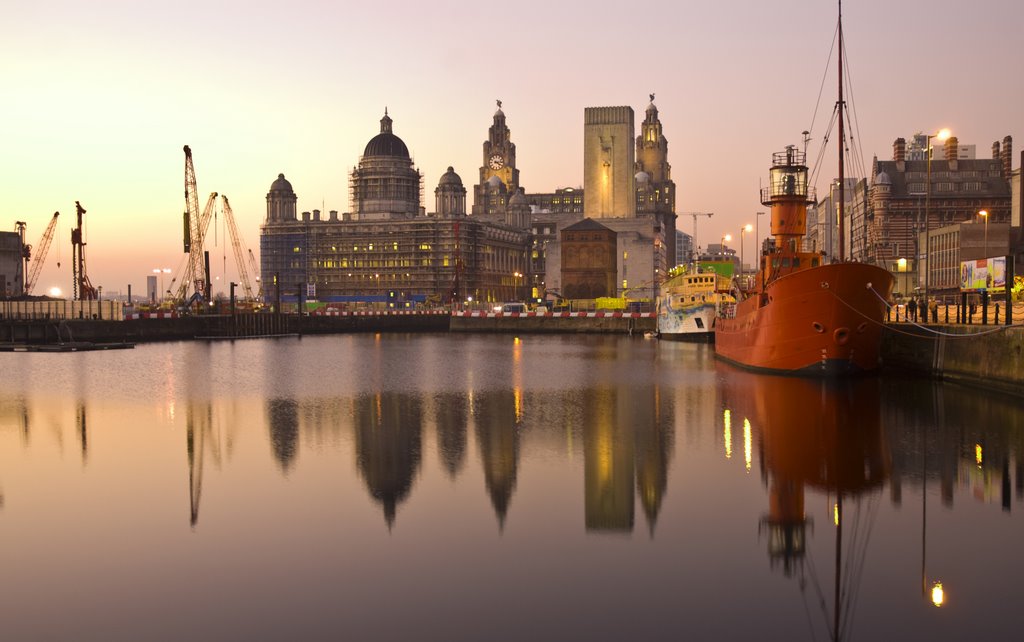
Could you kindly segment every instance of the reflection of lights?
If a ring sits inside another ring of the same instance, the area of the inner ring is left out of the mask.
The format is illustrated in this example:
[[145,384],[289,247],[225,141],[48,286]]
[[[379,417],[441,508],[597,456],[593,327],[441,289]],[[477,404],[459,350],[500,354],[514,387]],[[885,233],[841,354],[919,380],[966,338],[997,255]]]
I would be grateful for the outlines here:
[[723,414],[724,424],[724,430],[725,452],[727,459],[731,459],[732,450],[731,421],[731,415],[730,410],[725,409]]
[[839,524],[840,515],[839,512],[839,508],[838,503],[834,503],[834,523],[837,527]]
[[934,606],[941,607],[944,603],[944,591],[942,583],[937,581],[933,586],[931,593],[931,599]]
[[521,370],[522,350],[520,337],[514,337],[513,342],[513,386],[515,419],[517,424],[522,420],[522,399]]
[[745,417],[743,426],[744,444],[744,451],[745,467],[747,472],[751,471],[752,453],[752,446],[751,425],[748,418],[747,420]]
[[982,447],[979,443],[975,445],[975,449],[976,465],[981,466],[983,462],[983,454]]

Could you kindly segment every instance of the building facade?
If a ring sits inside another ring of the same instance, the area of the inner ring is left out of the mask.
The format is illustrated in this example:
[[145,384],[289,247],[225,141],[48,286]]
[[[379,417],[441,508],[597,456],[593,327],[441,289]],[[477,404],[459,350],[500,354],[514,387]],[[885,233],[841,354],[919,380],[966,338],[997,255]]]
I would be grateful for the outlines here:
[[636,172],[634,177],[636,193],[636,212],[638,216],[650,215],[654,217],[663,229],[665,238],[669,240],[665,249],[665,264],[671,268],[679,263],[674,242],[676,227],[676,210],[675,206],[676,186],[671,177],[671,166],[668,161],[668,142],[662,130],[662,126],[654,100],[654,94],[650,94],[650,102],[645,111],[645,119],[641,125],[641,134],[636,139]]
[[488,133],[488,138],[482,144],[482,161],[479,171],[479,183],[475,185],[471,215],[502,222],[508,200],[519,191],[519,171],[516,166],[516,146],[511,140],[511,133],[499,100]]
[[618,296],[616,281],[617,269],[616,265],[617,235],[614,231],[592,219],[588,218],[564,228],[561,233],[562,263],[561,267],[562,295],[570,299],[587,299]]
[[[919,287],[923,287],[929,246],[924,232],[975,220],[982,209],[988,212],[990,224],[1010,222],[1011,203],[1009,181],[1011,170],[1012,139],[1008,135],[1001,143],[993,143],[992,159],[958,159],[960,145],[955,137],[948,139],[941,151],[943,158],[935,158],[935,149],[929,167],[929,160],[908,160],[905,139],[895,139],[892,161],[873,160],[871,185],[868,191],[869,209],[866,224],[866,260],[898,273],[901,268],[914,274]],[[929,282],[933,282],[937,275],[929,275]]]
[[0,298],[14,298],[22,295],[24,291],[24,283],[22,245],[21,236],[16,232],[5,232],[0,232]]
[[[290,182],[281,174],[267,193],[267,215],[261,230],[261,273],[265,301],[294,300],[299,296],[326,302],[367,303],[403,308],[424,302],[498,302],[522,297],[530,247],[530,230],[466,216],[466,191],[461,179],[450,166],[435,188],[435,212],[427,215],[420,204],[420,173],[413,167],[405,143],[392,132],[391,120],[385,113],[380,132],[367,145],[357,169],[352,172],[353,211],[340,215],[332,209],[326,218],[317,210],[296,215],[297,197]],[[528,220],[528,204],[522,194],[506,214],[514,221]]]
[[636,210],[634,126],[634,113],[632,108],[627,106],[611,107],[587,107],[584,113],[584,190],[588,197],[584,201],[584,217],[596,219],[609,218],[634,218]]

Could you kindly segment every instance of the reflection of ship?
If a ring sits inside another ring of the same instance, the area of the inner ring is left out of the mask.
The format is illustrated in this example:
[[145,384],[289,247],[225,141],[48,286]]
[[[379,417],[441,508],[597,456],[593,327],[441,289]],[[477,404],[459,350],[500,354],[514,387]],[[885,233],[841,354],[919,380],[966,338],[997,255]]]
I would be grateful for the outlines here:
[[715,321],[721,307],[736,301],[728,292],[731,284],[730,279],[711,272],[700,272],[695,269],[688,270],[672,277],[663,283],[657,302],[658,331],[660,338],[681,340],[712,341],[714,337],[713,330]]
[[[767,536],[769,558],[773,568],[780,563],[786,576],[799,575],[802,592],[809,579],[818,593],[824,595],[811,561],[809,578],[805,568],[807,526],[812,522],[805,512],[805,491],[821,492],[831,499],[831,520],[835,530],[834,600],[830,617],[822,600],[823,615],[834,640],[842,639],[851,625],[855,595],[863,568],[870,523],[875,514],[882,487],[889,475],[890,458],[880,423],[880,382],[873,378],[836,381],[754,375],[730,370],[723,395],[733,414],[743,414],[760,434],[766,483],[769,487],[769,512],[761,519],[761,532]],[[844,546],[850,559],[843,561]],[[849,539],[844,541],[844,531],[849,529]]]
[[839,26],[839,95],[837,103],[839,151],[838,196],[839,262],[827,263],[825,253],[799,251],[806,231],[806,206],[814,201],[814,189],[808,187],[805,154],[792,146],[774,155],[768,187],[761,189],[762,204],[771,207],[771,233],[775,238],[775,250],[767,254],[759,250],[759,268],[749,296],[736,305],[733,317],[720,319],[716,325],[716,356],[746,368],[814,375],[840,375],[874,370],[878,367],[882,326],[886,303],[893,288],[893,276],[883,268],[867,264],[844,262],[844,208],[845,194],[844,157],[845,149],[842,53],[843,46],[841,20]]

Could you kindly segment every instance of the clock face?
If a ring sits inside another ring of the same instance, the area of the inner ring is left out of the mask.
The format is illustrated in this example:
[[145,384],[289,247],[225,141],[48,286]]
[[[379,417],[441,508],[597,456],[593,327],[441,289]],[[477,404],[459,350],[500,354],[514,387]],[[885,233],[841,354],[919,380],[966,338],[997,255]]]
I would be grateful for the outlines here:
[[493,154],[489,159],[489,167],[494,170],[501,169],[504,165],[504,161],[503,157],[499,154]]

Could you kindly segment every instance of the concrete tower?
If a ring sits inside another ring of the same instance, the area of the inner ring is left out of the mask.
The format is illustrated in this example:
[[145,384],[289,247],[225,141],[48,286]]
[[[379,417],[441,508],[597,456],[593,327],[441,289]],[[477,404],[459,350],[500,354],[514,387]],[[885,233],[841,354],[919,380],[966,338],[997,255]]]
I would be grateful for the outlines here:
[[630,106],[585,108],[584,153],[584,216],[590,218],[634,218],[636,213],[635,194],[634,112]]

